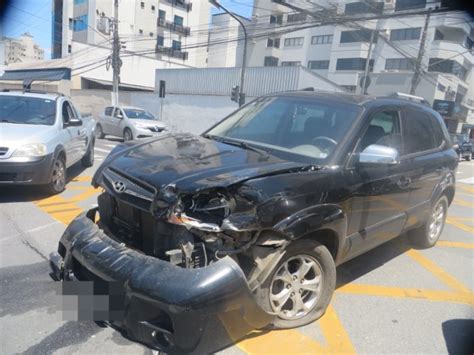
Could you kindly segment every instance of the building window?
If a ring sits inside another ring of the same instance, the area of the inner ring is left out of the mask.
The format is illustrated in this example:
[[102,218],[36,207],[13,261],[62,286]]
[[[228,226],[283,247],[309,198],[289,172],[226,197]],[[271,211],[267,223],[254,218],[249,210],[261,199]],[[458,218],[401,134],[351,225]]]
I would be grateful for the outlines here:
[[164,45],[164,37],[162,36],[157,36],[157,45],[163,47]]
[[144,9],[145,7],[145,3],[144,2],[140,2],[141,9]]
[[279,24],[281,25],[283,21],[283,15],[270,15],[269,22],[271,24]]
[[356,92],[356,86],[354,85],[342,85],[342,86],[345,90],[349,92],[354,93]]
[[[351,70],[360,71],[365,70],[366,59],[364,58],[339,58],[337,61],[336,66],[336,70]],[[370,59],[369,66],[369,70],[372,71],[373,69],[373,65],[374,61]]]
[[172,49],[176,50],[181,51],[181,41],[179,41],[173,40],[172,43]]
[[429,61],[428,72],[440,72],[445,73],[452,74],[456,76],[462,80],[465,80],[467,75],[468,70],[463,66],[454,60],[449,60],[437,58],[430,58]]
[[280,38],[268,38],[267,41],[267,47],[279,48],[280,46]]
[[365,2],[357,2],[349,3],[345,5],[345,14],[368,14],[366,13],[380,14],[383,12],[384,4],[383,2],[378,2],[369,1]]
[[75,0],[73,1],[74,5],[80,5],[86,3],[86,0]]
[[159,10],[158,17],[159,19],[164,20],[166,19],[166,11],[162,10]]
[[318,44],[328,44],[332,43],[333,39],[333,35],[316,35],[318,36],[313,36],[311,40],[311,44],[315,45]]
[[183,26],[184,22],[184,21],[183,17],[175,15],[174,18],[174,24],[175,24],[179,26]]
[[155,12],[155,6],[153,5],[151,5],[151,11],[154,12]]
[[401,11],[417,9],[421,8],[425,8],[426,6],[427,1],[425,0],[397,0],[395,4],[395,11]]
[[[344,43],[363,42],[370,42],[370,40],[372,32],[371,30],[356,30],[354,31],[345,31],[341,32],[341,33],[340,43]],[[376,37],[374,37],[374,42],[376,42]]]
[[299,61],[282,61],[281,64],[281,66],[285,67],[296,66],[301,65],[301,62]]
[[264,66],[278,66],[278,63],[279,59],[275,57],[271,56],[265,56],[264,61]]
[[69,25],[68,23],[69,30],[73,30],[73,23],[74,23],[72,18],[69,18]]
[[302,46],[304,42],[304,37],[294,37],[292,38],[286,38],[284,41],[284,45],[285,47],[289,47]]
[[71,53],[72,51],[72,46],[70,45],[68,45],[68,53]]
[[152,32],[150,32],[149,35],[150,37],[154,37],[154,33]]
[[77,32],[82,31],[87,29],[88,25],[88,15],[83,15],[75,18],[74,17],[73,24],[73,31]]
[[329,68],[329,65],[330,61],[328,60],[314,60],[308,62],[308,68],[314,70],[325,70]]
[[297,13],[295,14],[289,14],[287,17],[287,22],[301,22],[306,20],[307,19],[307,15],[303,13]]
[[386,59],[385,65],[385,69],[388,70],[414,70],[414,62],[412,59],[406,58],[389,58],[391,59]]
[[139,34],[142,35],[143,34],[143,30],[141,29],[139,29]]
[[415,40],[420,38],[421,31],[421,27],[416,27],[418,28],[407,28],[401,29],[391,30],[390,35],[390,40],[394,41],[401,40]]

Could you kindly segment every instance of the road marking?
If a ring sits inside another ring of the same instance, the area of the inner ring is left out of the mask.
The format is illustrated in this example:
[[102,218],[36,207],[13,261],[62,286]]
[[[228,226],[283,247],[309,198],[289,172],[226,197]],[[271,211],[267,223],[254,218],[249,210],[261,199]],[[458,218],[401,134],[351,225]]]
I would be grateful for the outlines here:
[[325,314],[318,322],[324,336],[328,344],[327,353],[348,354],[355,354],[356,352],[354,347],[345,329],[342,324],[338,318],[334,308],[331,304],[329,306]]
[[474,187],[468,186],[466,186],[458,184],[458,185],[455,186],[459,188],[460,188],[460,189],[470,193],[474,194]]
[[346,294],[350,294],[372,296],[379,296],[401,298],[413,298],[441,302],[448,302],[466,304],[474,307],[474,297],[473,293],[457,292],[444,291],[410,288],[403,288],[386,286],[372,285],[350,283],[340,287],[337,289],[337,293]]
[[[474,177],[469,177],[471,178],[467,178],[459,180],[457,181],[459,182],[467,184],[472,184],[470,185],[474,184]],[[470,191],[471,192],[473,192],[474,190],[474,189]]]
[[118,144],[113,145],[115,144],[110,144],[104,143],[106,144],[102,144],[104,145],[111,148],[115,148],[117,145]]
[[93,179],[92,178],[91,176],[84,175],[86,176],[78,176],[73,179],[72,182],[89,182]]
[[472,243],[457,242],[447,241],[438,241],[436,244],[436,246],[447,247],[459,248],[470,249],[474,249],[474,244]]
[[110,150],[103,149],[96,147],[94,149],[95,151],[104,152],[108,154],[109,152],[110,154]]
[[453,289],[462,293],[470,293],[473,295],[468,288],[433,262],[429,259],[424,256],[421,252],[412,249],[408,251],[407,250],[406,254],[421,265],[435,276],[441,281],[445,284]]
[[463,223],[462,223],[455,218],[451,217],[447,217],[446,222],[447,223],[456,227],[473,235],[474,235],[474,227],[469,226]]

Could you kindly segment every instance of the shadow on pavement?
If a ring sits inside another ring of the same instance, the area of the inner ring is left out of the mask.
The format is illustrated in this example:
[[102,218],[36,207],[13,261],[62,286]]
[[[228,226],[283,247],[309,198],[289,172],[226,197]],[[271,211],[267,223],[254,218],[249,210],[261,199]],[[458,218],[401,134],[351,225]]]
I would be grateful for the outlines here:
[[[23,202],[29,202],[47,198],[52,196],[46,193],[41,185],[0,185],[0,203]],[[83,167],[80,162],[67,169],[67,182],[69,183],[83,172],[86,168]]]
[[474,354],[474,319],[452,319],[442,323],[442,329],[449,355],[450,354]]

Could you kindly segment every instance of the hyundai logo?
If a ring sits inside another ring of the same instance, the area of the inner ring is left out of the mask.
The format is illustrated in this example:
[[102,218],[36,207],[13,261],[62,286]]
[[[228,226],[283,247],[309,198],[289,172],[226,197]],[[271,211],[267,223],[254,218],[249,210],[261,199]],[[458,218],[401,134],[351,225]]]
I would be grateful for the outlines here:
[[115,191],[119,193],[123,193],[126,189],[126,185],[121,181],[114,181],[113,183],[113,187]]

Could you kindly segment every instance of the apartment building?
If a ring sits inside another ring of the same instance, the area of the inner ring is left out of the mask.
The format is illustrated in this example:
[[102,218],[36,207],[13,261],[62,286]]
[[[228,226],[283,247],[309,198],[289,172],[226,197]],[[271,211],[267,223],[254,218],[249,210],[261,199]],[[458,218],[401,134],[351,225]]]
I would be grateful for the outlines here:
[[[289,28],[314,22],[318,19],[327,20],[345,15],[364,16],[383,14],[393,14],[411,10],[423,10],[442,6],[442,1],[412,0],[386,0],[363,1],[359,0],[317,1],[293,1],[289,3],[311,11],[315,17],[267,0],[255,0],[252,25],[254,37],[249,46],[248,66],[287,66],[302,65],[340,85],[350,92],[360,92],[360,83],[367,61],[369,45],[373,32],[374,36],[369,63],[371,83],[367,91],[372,94],[381,95],[396,91],[409,92],[426,17],[425,15],[392,18],[314,27],[288,33],[277,34]],[[457,105],[454,111],[462,112],[461,117],[445,117],[451,131],[459,131],[466,122],[474,123],[474,93],[472,67],[474,59],[472,17],[462,12],[431,14],[426,36],[425,50],[422,63],[423,76],[415,92],[433,104]]]
[[[145,55],[163,61],[195,67],[206,67],[208,28],[210,4],[206,1],[172,0],[128,0],[119,2],[119,34],[122,44],[123,54]],[[74,42],[96,46],[110,47],[112,36],[110,24],[106,18],[114,17],[114,0],[53,0],[53,58],[61,58],[75,53]]]
[[3,56],[3,61],[0,65],[6,65],[14,63],[27,63],[42,60],[44,59],[44,51],[39,45],[34,42],[33,36],[29,33],[23,33],[19,38],[15,38],[3,37],[1,41],[2,42]]

